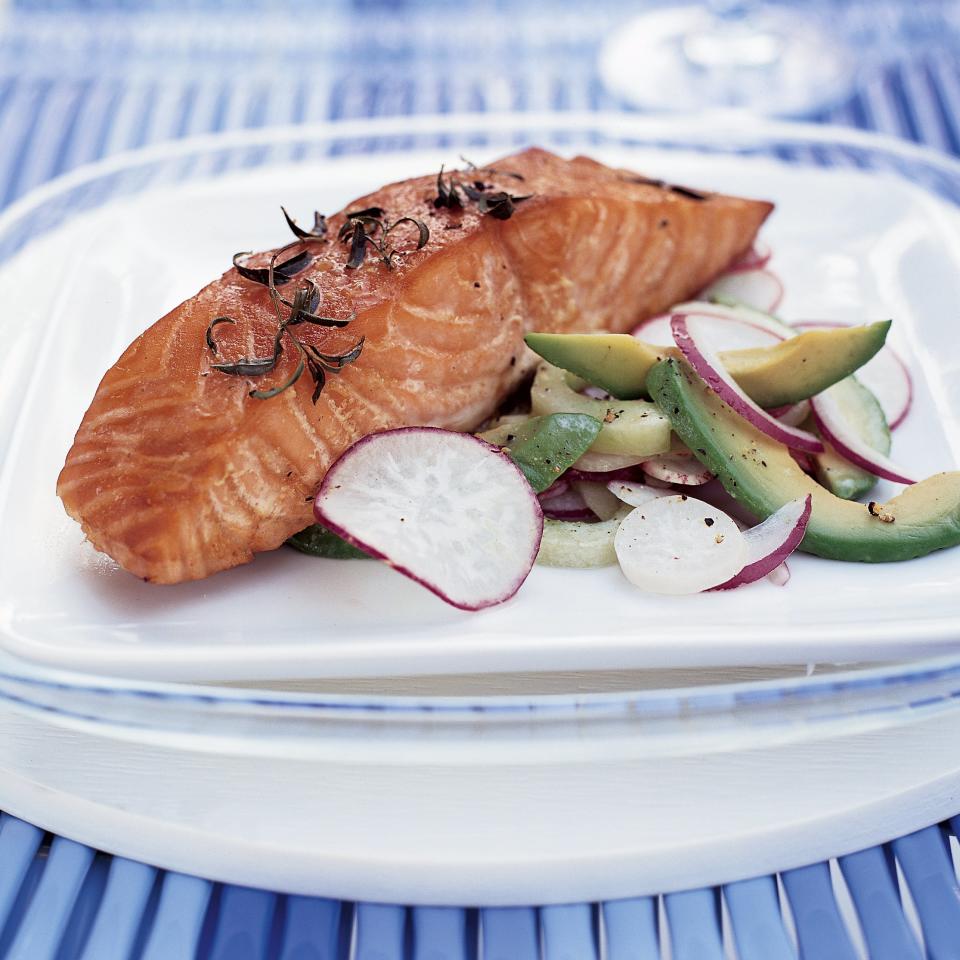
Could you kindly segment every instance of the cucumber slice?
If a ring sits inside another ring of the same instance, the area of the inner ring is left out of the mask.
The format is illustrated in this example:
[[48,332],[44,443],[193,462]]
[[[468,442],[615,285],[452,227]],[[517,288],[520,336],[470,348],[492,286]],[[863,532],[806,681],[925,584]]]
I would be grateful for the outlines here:
[[536,562],[541,565],[572,568],[589,568],[613,565],[618,561],[613,543],[621,522],[634,509],[626,505],[609,520],[596,523],[576,521],[559,521],[548,519],[544,520],[543,533]]
[[502,423],[493,429],[476,435],[487,442],[499,447],[516,462],[535,491],[540,492],[546,489],[576,461],[589,448],[599,433],[602,424],[596,418],[577,413],[560,413],[542,417],[520,418],[519,422]]
[[[885,455],[889,454],[891,445],[891,434],[882,407],[872,392],[851,375],[833,387],[834,395],[842,405],[844,417],[860,437],[872,448]],[[869,494],[878,479],[872,474],[852,464],[837,453],[829,444],[825,442],[826,451],[813,457],[815,478],[834,495],[847,500],[855,500]]]
[[604,423],[600,433],[590,449],[590,453],[623,454],[637,456],[653,456],[670,450],[670,422],[653,403],[641,400],[624,401],[595,399],[576,392],[587,383],[550,364],[540,364],[531,389],[532,412],[536,415],[559,413],[579,413],[594,417]]

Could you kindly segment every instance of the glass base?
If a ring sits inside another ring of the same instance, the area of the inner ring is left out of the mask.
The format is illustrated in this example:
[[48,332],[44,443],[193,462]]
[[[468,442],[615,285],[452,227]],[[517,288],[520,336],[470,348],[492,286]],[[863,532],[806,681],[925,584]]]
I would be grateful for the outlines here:
[[830,35],[820,32],[802,12],[762,8],[737,16],[719,17],[700,7],[682,7],[641,15],[626,23],[607,41],[601,53],[599,66],[602,79],[609,89],[632,105],[653,109],[691,112],[709,109],[734,109],[771,115],[792,116],[806,114],[842,98],[852,85],[853,56]]

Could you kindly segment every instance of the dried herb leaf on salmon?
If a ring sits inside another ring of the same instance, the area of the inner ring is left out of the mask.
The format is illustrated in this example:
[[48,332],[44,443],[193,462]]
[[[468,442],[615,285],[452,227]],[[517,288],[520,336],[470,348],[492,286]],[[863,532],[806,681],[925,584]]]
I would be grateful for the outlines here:
[[[656,185],[626,182],[631,174],[583,157],[568,160],[531,148],[470,173],[485,186],[486,211],[461,190],[462,207],[436,206],[437,172],[379,188],[326,219],[327,232],[294,241],[301,245],[246,258],[140,335],[105,375],[79,428],[58,481],[58,495],[94,545],[134,575],[161,584],[207,577],[276,547],[313,521],[310,501],[329,467],[345,449],[366,435],[398,427],[428,425],[464,432],[481,426],[531,373],[537,360],[522,344],[526,332],[619,332],[693,295],[748,251],[772,204],[711,193],[697,199]],[[344,245],[335,239],[355,212],[378,207],[385,223],[412,216],[429,228],[429,242],[416,250],[419,228],[405,224],[403,250],[390,267],[374,255],[348,270]],[[263,375],[228,374],[213,367],[252,358],[274,361]],[[362,339],[362,351],[331,376],[319,357],[348,357]],[[283,284],[276,281],[299,265],[282,258],[309,249],[309,260]],[[268,284],[251,280],[238,270],[268,270]],[[322,394],[317,387],[303,372],[322,374]],[[522,202],[510,189],[522,177]],[[311,294],[285,296],[291,284]],[[212,319],[232,319],[210,329]],[[267,402],[250,396],[271,393]]]

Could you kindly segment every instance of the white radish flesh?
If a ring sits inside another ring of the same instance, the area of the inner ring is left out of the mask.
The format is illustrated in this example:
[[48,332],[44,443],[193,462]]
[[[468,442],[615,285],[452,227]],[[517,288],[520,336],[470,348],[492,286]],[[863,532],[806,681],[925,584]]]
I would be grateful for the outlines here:
[[761,269],[767,265],[772,256],[772,250],[769,245],[759,239],[743,256],[728,268],[728,273],[744,270]]
[[472,435],[416,426],[366,436],[344,452],[328,471],[313,503],[317,520],[354,545],[384,561],[458,608],[475,611],[510,599],[525,580],[536,557],[542,535],[543,515],[535,494],[517,465],[498,449]]
[[706,484],[715,476],[694,457],[676,455],[659,457],[644,461],[641,467],[644,473],[650,478],[672,484],[688,485],[690,486]]
[[[710,332],[711,338],[719,350],[748,349],[775,345],[783,340],[784,336],[779,336],[761,327],[742,319],[698,309],[696,312],[685,314],[689,317],[696,317]],[[653,345],[667,346],[672,345],[673,339],[670,324],[672,315],[663,315],[645,322],[633,331],[633,336]]]
[[719,357],[708,341],[708,335],[695,318],[687,319],[683,314],[675,314],[671,320],[671,329],[677,346],[700,377],[725,403],[759,430],[776,440],[790,447],[814,453],[822,452],[823,446],[819,439],[807,431],[785,425],[769,415],[748,396],[725,370]]
[[660,497],[677,495],[670,485],[665,488],[649,485],[644,483],[628,481],[609,481],[607,486],[611,493],[615,495],[618,499],[631,506],[636,507]]
[[588,481],[575,481],[573,486],[591,512],[602,521],[607,521],[617,514],[623,504],[608,488],[604,483]]
[[803,499],[797,499],[786,504],[761,523],[745,531],[743,535],[747,545],[747,559],[743,568],[729,580],[714,588],[718,590],[732,589],[772,575],[796,549],[802,540],[811,511],[812,499],[809,494]]
[[911,484],[915,482],[897,464],[865,442],[844,418],[843,410],[835,394],[835,388],[829,388],[810,400],[816,424],[823,437],[833,446],[838,454],[856,466],[875,475],[898,483]]
[[720,276],[701,293],[699,299],[708,300],[715,298],[728,299],[770,314],[777,309],[783,299],[784,289],[779,277],[767,269],[747,269],[743,268],[728,272]]
[[699,500],[680,495],[658,498],[635,508],[620,525],[614,541],[615,550],[623,573],[633,584],[649,592],[664,594],[689,594],[706,590],[730,579],[743,568],[747,554],[746,542],[735,522],[723,512]]

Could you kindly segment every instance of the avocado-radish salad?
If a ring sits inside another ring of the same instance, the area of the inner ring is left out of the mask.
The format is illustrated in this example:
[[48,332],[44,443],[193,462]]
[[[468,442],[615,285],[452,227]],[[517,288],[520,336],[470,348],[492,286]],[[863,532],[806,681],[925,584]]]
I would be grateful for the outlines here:
[[[734,588],[765,579],[785,585],[787,556],[798,550],[835,560],[871,562],[906,560],[960,543],[960,471],[940,473],[918,483],[890,458],[891,433],[909,412],[913,392],[908,369],[885,343],[891,321],[851,326],[824,321],[789,324],[775,316],[784,288],[767,266],[769,252],[754,251],[694,300],[641,323],[631,334],[528,334],[526,344],[541,358],[527,399],[474,435],[416,426],[369,435],[349,448],[329,469],[313,502],[317,523],[288,541],[304,553],[335,559],[378,557],[457,607],[475,611],[507,600],[517,592],[534,564],[570,567],[619,566],[624,576],[643,591],[672,595]],[[903,492],[884,504],[868,499],[878,477],[905,485]]]

